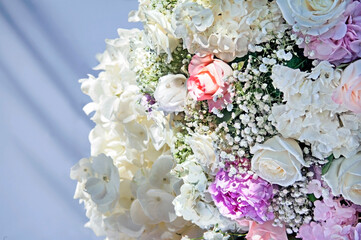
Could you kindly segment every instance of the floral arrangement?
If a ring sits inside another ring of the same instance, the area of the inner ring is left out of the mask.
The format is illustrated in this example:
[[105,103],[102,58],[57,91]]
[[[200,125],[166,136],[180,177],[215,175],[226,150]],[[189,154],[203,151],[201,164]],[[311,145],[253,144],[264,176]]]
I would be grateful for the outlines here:
[[86,225],[98,236],[105,236],[107,240],[130,239],[184,239],[224,240],[229,239],[265,240],[302,239],[306,240],[361,239],[360,211],[361,207],[361,2],[357,0],[329,0],[325,1],[305,0],[139,0],[139,9],[130,13],[129,20],[144,23],[144,29],[118,30],[119,38],[106,41],[106,51],[98,57],[100,64],[94,69],[101,70],[98,76],[80,80],[82,91],[93,100],[83,108],[86,114],[91,114],[96,127],[90,132],[91,157],[82,159],[71,170],[71,178],[78,181],[75,196],[84,204],[89,221]]

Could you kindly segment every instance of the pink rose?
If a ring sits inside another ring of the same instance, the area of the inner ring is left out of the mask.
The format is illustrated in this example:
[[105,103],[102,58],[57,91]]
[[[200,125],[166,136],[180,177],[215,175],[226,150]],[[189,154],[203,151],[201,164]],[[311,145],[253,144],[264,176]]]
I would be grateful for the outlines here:
[[258,223],[254,221],[242,220],[243,221],[239,221],[239,224],[243,226],[248,222],[249,226],[249,231],[245,238],[248,240],[288,240],[286,232],[284,225],[283,227],[276,227],[272,225],[273,221],[269,221],[262,224],[258,224]]
[[[214,108],[221,109],[224,107],[224,103],[228,103],[231,102],[231,96],[230,91],[228,91],[229,84],[223,81],[224,77],[230,76],[232,73],[232,68],[226,63],[218,59],[213,59],[213,55],[207,55],[203,57],[196,55],[192,59],[188,68],[190,76],[187,82],[187,87],[190,94],[193,98],[199,101],[208,100],[210,111]],[[214,102],[215,95],[220,96]]]
[[341,83],[334,93],[332,97],[335,103],[341,104],[348,109],[356,113],[361,113],[361,59],[352,63],[346,68],[342,74],[341,79]]

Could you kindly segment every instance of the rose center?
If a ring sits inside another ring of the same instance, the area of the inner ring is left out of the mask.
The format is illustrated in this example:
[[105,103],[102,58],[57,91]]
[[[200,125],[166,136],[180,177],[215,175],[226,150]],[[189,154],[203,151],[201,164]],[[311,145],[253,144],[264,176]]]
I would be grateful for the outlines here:
[[356,195],[361,195],[361,184],[356,184],[351,187],[351,192]]
[[310,1],[306,1],[306,5],[308,9],[308,10],[312,11],[325,12],[329,11],[332,6],[334,1],[332,0],[308,0]]
[[261,169],[263,168],[265,173],[271,177],[275,177],[275,176],[283,178],[285,175],[286,174],[284,169],[276,163],[272,161],[263,161],[260,167]]

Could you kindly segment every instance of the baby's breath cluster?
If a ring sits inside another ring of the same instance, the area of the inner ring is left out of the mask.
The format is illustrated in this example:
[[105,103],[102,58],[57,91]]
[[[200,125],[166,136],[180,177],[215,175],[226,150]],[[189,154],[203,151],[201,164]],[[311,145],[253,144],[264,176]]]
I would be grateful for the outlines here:
[[136,80],[138,85],[143,93],[153,94],[157,86],[160,77],[170,74],[176,74],[180,73],[187,74],[187,69],[191,56],[186,50],[179,46],[174,51],[172,54],[172,61],[168,63],[168,57],[166,53],[160,54],[149,48],[144,51],[144,56],[142,56],[142,65],[136,73]]
[[188,132],[192,132],[196,129],[200,130],[203,129],[207,131],[210,130],[215,129],[217,124],[216,121],[217,117],[209,112],[207,102],[203,101],[194,101],[193,99],[189,98],[186,101],[186,105],[184,113],[185,114],[183,119],[181,119],[185,126],[188,130]]
[[266,44],[254,45],[249,45],[250,53],[244,57],[237,60],[231,64],[233,71],[233,78],[235,89],[235,98],[233,102],[232,108],[224,110],[221,114],[216,115],[222,118],[218,120],[219,124],[216,130],[217,135],[216,140],[216,144],[223,155],[225,159],[235,159],[235,155],[241,157],[250,157],[250,148],[257,143],[262,143],[269,138],[277,134],[277,132],[269,119],[273,105],[282,101],[282,93],[273,87],[271,76],[273,65],[285,65],[294,68],[301,68],[312,63],[304,58],[297,47],[294,43],[295,39],[292,40],[290,30],[283,33],[279,33]]
[[253,239],[358,239],[361,235],[360,211],[361,201],[360,183],[361,155],[361,106],[360,102],[361,54],[361,21],[360,0],[341,1],[323,1],[321,5],[312,0],[299,1],[281,0],[139,0],[138,10],[129,13],[129,21],[143,23],[143,30],[118,30],[119,38],[107,41],[106,51],[99,56],[100,64],[95,68],[102,71],[98,76],[80,80],[82,91],[93,100],[83,108],[87,115],[95,112],[92,118],[96,125],[89,135],[92,156],[80,160],[72,169],[70,175],[78,183],[74,197],[84,203],[89,219],[87,225],[99,236],[104,236],[108,239],[220,240]]
[[314,173],[304,168],[302,171],[303,178],[302,181],[295,182],[293,185],[286,187],[282,187],[278,190],[274,190],[274,194],[275,194],[270,207],[270,210],[274,212],[275,217],[273,225],[282,227],[285,223],[286,227],[287,234],[297,233],[301,225],[305,223],[307,224],[313,220],[313,203],[309,200],[307,187],[309,183],[314,177]]
[[170,15],[173,11],[173,10],[176,5],[178,1],[179,0],[165,0],[161,1],[155,0],[150,0],[149,6],[150,4],[151,9],[156,10],[159,12],[160,12],[165,15]]
[[189,156],[193,154],[193,152],[190,146],[187,144],[185,139],[187,135],[181,132],[178,132],[175,137],[174,144],[173,156],[176,162],[180,164],[184,162],[188,157]]
[[302,148],[303,153],[304,155],[304,159],[307,164],[311,166],[311,165],[317,167],[321,168],[330,161],[329,160],[329,159],[333,159],[333,155],[332,155],[327,158],[322,158],[320,159],[315,157],[310,154],[312,153],[311,150],[310,143],[300,143],[300,145]]

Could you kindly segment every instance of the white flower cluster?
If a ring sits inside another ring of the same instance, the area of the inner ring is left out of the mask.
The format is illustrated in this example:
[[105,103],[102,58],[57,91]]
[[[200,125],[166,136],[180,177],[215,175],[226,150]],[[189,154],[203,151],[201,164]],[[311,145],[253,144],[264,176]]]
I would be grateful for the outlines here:
[[78,181],[77,189],[75,195],[75,197],[79,198],[90,199],[97,205],[97,210],[102,213],[105,213],[113,210],[115,206],[117,200],[119,196],[119,192],[120,180],[118,170],[113,164],[113,162],[111,158],[102,154],[96,157],[88,159],[84,158],[79,161],[71,170],[71,178]]
[[[106,41],[106,51],[98,57],[100,63],[95,69],[101,71],[97,77],[91,76],[80,81],[82,90],[92,101],[83,108],[87,115],[94,113],[92,119],[96,125],[90,133],[91,157],[82,159],[71,169],[71,178],[78,181],[75,196],[84,204],[89,221],[86,225],[99,236],[105,236],[107,240],[131,239],[148,240],[189,239],[223,240],[243,235],[248,239],[286,239],[292,234],[292,238],[320,239],[310,234],[329,234],[326,230],[307,231],[320,225],[311,221],[327,215],[337,231],[342,229],[343,239],[354,239],[361,232],[358,217],[361,200],[360,184],[361,148],[361,76],[359,55],[352,53],[360,50],[360,11],[347,6],[359,6],[359,0],[331,0],[325,1],[303,0],[139,0],[139,9],[130,13],[130,20],[143,22],[144,30],[118,30],[119,38]],[[309,59],[300,47],[312,42],[320,53],[357,60],[349,65],[336,66],[315,56],[315,61]],[[335,201],[351,214],[347,224],[317,209],[324,203],[330,204]],[[336,53],[321,42],[325,39],[334,39]],[[328,192],[330,199],[318,199],[324,191]],[[344,199],[350,205],[343,207]]]
[[308,178],[304,177],[303,182],[297,182],[293,184],[288,187],[276,192],[275,196],[272,203],[271,207],[276,216],[274,221],[274,225],[281,226],[285,224],[287,225],[286,231],[290,233],[294,232],[298,232],[299,227],[304,223],[309,223],[312,219],[311,211],[310,206],[311,204],[306,194],[307,192],[307,186],[313,176],[308,176]]
[[177,194],[181,183],[179,179],[170,175],[170,171],[173,167],[173,159],[169,152],[172,135],[169,124],[169,119],[164,116],[163,112],[155,111],[147,113],[145,108],[140,105],[141,94],[135,80],[135,72],[130,69],[128,59],[134,59],[138,57],[129,47],[132,42],[138,44],[143,32],[135,30],[125,31],[119,31],[120,39],[107,41],[107,50],[99,58],[101,62],[97,68],[103,70],[97,78],[91,76],[87,79],[82,79],[82,90],[92,98],[93,102],[86,105],[84,109],[88,114],[95,111],[92,120],[97,124],[90,134],[91,150],[92,156],[100,156],[82,160],[72,168],[71,177],[79,182],[75,196],[85,203],[87,214],[90,220],[87,226],[93,229],[97,235],[105,235],[110,239],[118,239],[127,236],[140,239],[178,239],[185,231],[202,232],[184,220],[176,216],[172,201]]
[[168,61],[172,61],[172,53],[176,48],[180,42],[174,35],[174,28],[171,23],[171,11],[163,4],[167,4],[166,0],[162,5],[161,3],[153,4],[148,0],[140,0],[140,2],[138,11],[132,11],[129,15],[129,21],[139,22],[140,21],[144,23],[145,39],[147,41],[147,45],[155,50],[156,50],[157,54],[164,53],[168,54]]
[[338,104],[332,101],[332,94],[339,82],[340,74],[338,70],[334,70],[332,65],[327,62],[321,62],[309,73],[303,72],[283,66],[278,65],[273,67],[272,76],[274,86],[283,92],[285,104],[279,104],[272,107],[272,114],[270,117],[278,132],[287,138],[293,138],[303,142],[311,143],[312,155],[320,159],[325,158],[332,154],[336,157],[342,155],[348,157],[357,153],[360,142],[361,119],[356,115],[348,111]]
[[229,230],[234,231],[239,227],[237,223],[221,215],[216,206],[214,206],[211,196],[207,190],[209,183],[206,173],[202,167],[198,162],[199,161],[195,155],[191,155],[185,162],[177,165],[174,170],[184,182],[180,189],[180,194],[173,200],[174,207],[177,214],[187,220],[191,221],[203,229],[208,229],[214,226],[216,226],[222,230],[225,231]]
[[346,7],[350,2],[350,0],[331,0],[325,1],[303,0],[276,0],[283,14],[283,16],[288,23],[292,25],[294,30],[309,34],[315,36],[321,35],[334,26],[339,23],[341,17],[344,10],[345,11]]
[[284,29],[280,21],[281,17],[281,13],[275,2],[269,2],[266,0],[256,0],[250,1],[242,0],[220,1],[205,1],[182,0],[177,3],[173,16],[173,24],[175,27],[175,35],[183,39],[183,43],[190,53],[210,54],[214,54],[219,58],[226,61],[231,61],[237,57],[241,57],[247,54],[249,44],[257,44],[268,41],[271,33],[283,32]]

